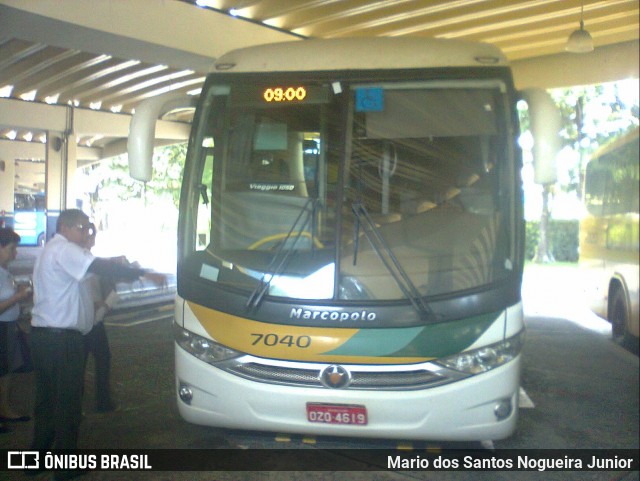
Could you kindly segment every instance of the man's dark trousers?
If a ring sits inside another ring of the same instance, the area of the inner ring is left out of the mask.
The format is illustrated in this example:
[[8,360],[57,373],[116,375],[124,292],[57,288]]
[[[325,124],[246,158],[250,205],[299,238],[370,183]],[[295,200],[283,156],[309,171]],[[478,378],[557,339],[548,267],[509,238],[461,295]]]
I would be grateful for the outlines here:
[[34,429],[32,449],[36,450],[57,449],[76,449],[80,422],[82,417],[82,399],[84,376],[84,344],[83,335],[76,330],[33,327],[31,335],[33,364],[34,364],[36,391],[34,413]]

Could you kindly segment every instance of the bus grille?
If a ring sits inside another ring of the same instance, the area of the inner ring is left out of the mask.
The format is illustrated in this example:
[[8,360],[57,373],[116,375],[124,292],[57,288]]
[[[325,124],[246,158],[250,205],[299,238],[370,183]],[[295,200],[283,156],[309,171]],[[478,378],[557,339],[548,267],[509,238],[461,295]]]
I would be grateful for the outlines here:
[[[447,383],[453,381],[441,373],[433,372],[427,369],[409,370],[362,371],[355,368],[350,370],[351,380],[347,389],[374,390],[414,390],[428,388]],[[259,382],[283,385],[325,388],[320,380],[323,366],[316,368],[295,368],[251,362],[235,364],[222,368],[226,371],[250,380]]]

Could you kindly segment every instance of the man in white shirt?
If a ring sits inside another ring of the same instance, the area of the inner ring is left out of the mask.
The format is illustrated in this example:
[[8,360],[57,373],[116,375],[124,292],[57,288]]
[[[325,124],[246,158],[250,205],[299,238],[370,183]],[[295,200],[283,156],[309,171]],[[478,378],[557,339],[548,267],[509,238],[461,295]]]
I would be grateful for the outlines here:
[[[122,266],[106,259],[96,258],[84,247],[91,228],[89,218],[79,209],[70,209],[62,212],[58,218],[55,237],[47,243],[34,268],[33,278],[34,290],[34,306],[32,312],[32,352],[36,381],[36,395],[34,413],[34,431],[32,449],[77,449],[78,429],[81,421],[84,363],[84,335],[90,331],[93,325],[94,308],[93,301],[87,289],[81,287],[83,279],[88,272],[123,280],[133,280],[143,276],[157,283],[166,284],[165,275],[150,273],[140,269]],[[60,479],[68,478],[55,476]]]

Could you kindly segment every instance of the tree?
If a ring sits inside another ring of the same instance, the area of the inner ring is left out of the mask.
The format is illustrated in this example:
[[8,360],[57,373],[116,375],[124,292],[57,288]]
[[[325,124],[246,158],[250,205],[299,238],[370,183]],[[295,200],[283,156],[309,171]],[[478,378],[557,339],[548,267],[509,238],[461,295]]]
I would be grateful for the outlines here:
[[167,196],[173,199],[174,205],[178,208],[182,180],[187,148],[187,143],[180,143],[171,145],[157,149],[154,153],[153,166],[153,178],[148,184],[148,189],[152,191],[154,195],[161,197]]
[[180,189],[187,147],[187,143],[180,143],[157,148],[154,152],[152,180],[146,183],[131,178],[129,174],[128,159],[126,155],[117,156],[88,168],[87,175],[95,179],[92,183],[96,188],[89,194],[93,207],[97,201],[143,199],[147,202],[153,202],[159,198],[171,198],[178,209]]
[[563,120],[563,129],[561,133],[566,143],[576,154],[574,164],[564,166],[567,175],[561,176],[564,181],[557,186],[564,191],[576,191],[580,199],[583,172],[586,163],[594,151],[611,140],[638,126],[638,81],[633,79],[625,81],[550,90],[551,95],[558,106]]
[[[629,80],[612,83],[556,89],[549,91],[560,111],[563,125],[561,135],[564,139],[563,155],[559,156],[558,180],[556,184],[542,186],[542,209],[540,223],[540,237],[535,256],[535,262],[551,262],[553,258],[548,241],[549,233],[546,229],[550,218],[549,204],[555,191],[574,192],[577,198],[580,198],[583,171],[586,163],[593,152],[614,138],[638,126],[638,80]],[[523,115],[524,110],[520,110],[521,131],[526,132],[529,127],[527,116]],[[526,148],[522,147],[527,156]]]

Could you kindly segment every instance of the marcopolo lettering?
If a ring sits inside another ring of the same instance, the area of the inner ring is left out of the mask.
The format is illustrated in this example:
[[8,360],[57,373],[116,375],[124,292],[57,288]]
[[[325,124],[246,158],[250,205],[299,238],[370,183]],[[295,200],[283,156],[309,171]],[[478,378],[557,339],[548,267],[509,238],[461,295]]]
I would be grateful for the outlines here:
[[375,320],[377,316],[375,312],[365,310],[357,311],[342,311],[320,310],[313,310],[293,307],[291,310],[290,315],[290,319],[321,320],[327,320],[343,322],[371,321]]

